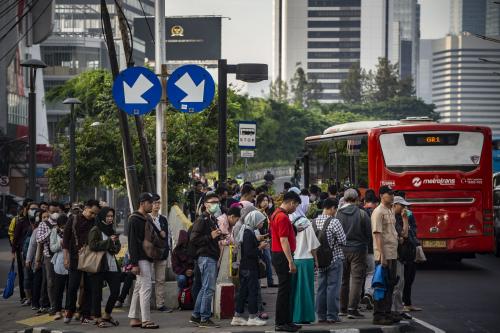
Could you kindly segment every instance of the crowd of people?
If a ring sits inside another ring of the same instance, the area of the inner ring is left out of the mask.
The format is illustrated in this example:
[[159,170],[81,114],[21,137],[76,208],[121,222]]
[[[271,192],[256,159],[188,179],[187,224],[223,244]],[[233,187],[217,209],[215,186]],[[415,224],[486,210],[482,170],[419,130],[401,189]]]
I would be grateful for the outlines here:
[[[83,324],[94,324],[101,328],[118,326],[119,322],[112,317],[113,310],[124,306],[130,291],[129,326],[155,330],[160,326],[152,321],[150,302],[154,293],[157,311],[172,312],[166,305],[165,285],[168,258],[177,280],[179,309],[192,310],[190,322],[200,327],[219,327],[212,320],[212,306],[219,269],[224,251],[230,251],[230,274],[235,285],[233,326],[265,326],[269,318],[262,296],[262,288],[278,288],[274,322],[276,331],[296,332],[305,324],[321,323],[332,324],[350,319],[365,318],[363,311],[373,311],[373,324],[390,325],[411,317],[408,312],[422,310],[412,305],[411,291],[416,272],[417,236],[415,219],[403,192],[394,192],[389,186],[381,186],[378,191],[347,188],[340,191],[332,184],[326,192],[316,185],[301,190],[286,182],[282,192],[274,196],[268,182],[256,188],[252,184],[230,181],[211,189],[198,181],[187,195],[186,212],[194,222],[189,230],[181,230],[174,241],[166,217],[160,214],[160,198],[158,194],[141,193],[138,209],[128,217],[128,250],[123,259],[116,256],[121,250],[120,238],[115,227],[115,210],[95,200],[70,207],[55,202],[38,204],[26,198],[20,213],[12,219],[9,229],[13,260],[17,260],[20,292],[22,306],[30,306],[38,314],[47,313],[67,323],[77,319]],[[102,313],[104,285],[110,290]]]

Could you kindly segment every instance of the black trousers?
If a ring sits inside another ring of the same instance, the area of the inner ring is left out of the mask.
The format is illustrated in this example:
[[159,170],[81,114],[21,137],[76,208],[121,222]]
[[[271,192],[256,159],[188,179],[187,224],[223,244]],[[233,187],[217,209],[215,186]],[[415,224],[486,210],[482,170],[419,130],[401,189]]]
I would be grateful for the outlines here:
[[[391,315],[392,301],[394,288],[396,284],[397,280],[397,260],[387,260],[388,264],[387,269],[387,290],[384,295],[383,299],[378,301],[374,300],[374,318],[383,318]],[[378,262],[376,262],[376,265],[381,264]]]
[[416,273],[416,263],[412,261],[411,262],[405,263],[404,266],[404,282],[403,297],[403,301],[404,305],[409,306],[413,305],[412,304],[411,299],[411,295],[412,285],[415,279]]
[[75,269],[70,269],[68,277],[68,289],[66,299],[66,310],[72,314],[76,311],[76,305],[81,281],[83,278],[84,288],[84,295],[87,297],[83,297],[81,307],[80,309],[82,317],[86,318],[90,316],[91,302],[91,290],[92,290],[89,278],[88,273]]
[[16,255],[18,274],[18,283],[20,294],[20,298],[25,300],[26,296],[24,285],[24,263],[22,251],[23,250],[19,249],[16,251]]
[[62,308],[62,303],[63,299],[64,291],[67,290],[68,280],[68,275],[62,275],[55,273],[54,297],[54,303],[53,307],[56,312],[61,312]]
[[33,274],[32,298],[32,307],[38,308],[43,307],[45,308],[49,306],[48,299],[48,297],[46,297],[42,298],[42,293],[43,275],[42,268],[38,268],[40,269],[35,270]]
[[289,324],[292,322],[291,303],[292,283],[291,285],[292,277],[289,271],[289,266],[287,258],[283,252],[272,252],[272,263],[278,277],[278,292],[276,302],[276,312],[275,325],[282,325]]
[[46,267],[44,262],[45,258],[43,258],[41,263],[42,267],[41,270],[42,274],[41,293],[40,299],[41,305],[41,307],[46,308],[52,307],[52,304],[50,304],[50,298],[48,292],[48,283],[47,278]]
[[107,303],[106,301],[105,311],[107,315],[111,314],[120,292],[121,276],[121,272],[101,272],[99,273],[89,274],[89,278],[92,285],[92,306],[91,315],[97,318],[101,318],[101,309],[102,295],[103,283],[105,280],[110,290],[110,294]]
[[135,276],[133,273],[129,272],[124,272],[122,273],[121,274],[121,282],[123,282],[123,287],[122,285],[120,296],[119,294],[118,300],[122,303],[124,303],[127,296],[128,296],[129,292],[134,280],[135,280]]
[[258,310],[258,294],[260,289],[259,282],[259,272],[251,270],[240,270],[239,274],[240,280],[240,286],[236,306],[236,312],[243,315],[244,311],[245,304],[248,300],[248,312],[251,316],[257,314]]

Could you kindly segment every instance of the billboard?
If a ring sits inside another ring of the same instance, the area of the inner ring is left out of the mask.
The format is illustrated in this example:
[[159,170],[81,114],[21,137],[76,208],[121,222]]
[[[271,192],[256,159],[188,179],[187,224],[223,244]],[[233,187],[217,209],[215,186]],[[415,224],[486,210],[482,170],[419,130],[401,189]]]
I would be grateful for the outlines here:
[[[221,58],[221,17],[166,17],[166,61],[213,61]],[[153,39],[154,37],[154,17],[138,17],[134,19],[134,37],[141,39],[145,42],[145,56],[150,60],[154,60],[155,56]]]

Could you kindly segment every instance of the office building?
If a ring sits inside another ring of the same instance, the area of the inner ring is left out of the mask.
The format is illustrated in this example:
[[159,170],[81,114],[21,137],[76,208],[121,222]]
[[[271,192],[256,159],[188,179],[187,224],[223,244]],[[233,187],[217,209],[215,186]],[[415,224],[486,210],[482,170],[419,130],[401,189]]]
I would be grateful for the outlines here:
[[453,35],[458,35],[463,32],[477,33],[483,35],[486,33],[486,0],[451,0],[450,13],[450,33]]
[[298,67],[302,67],[310,80],[314,80],[319,84],[321,91],[317,94],[317,98],[320,102],[327,103],[339,102],[340,82],[346,78],[350,67],[360,59],[360,36],[361,0],[303,0],[299,1],[289,0],[275,0],[273,32],[274,38],[274,66],[273,81],[279,77],[283,80],[289,82],[293,77]]
[[485,35],[500,35],[500,5],[497,0],[487,0],[486,13],[486,18]]
[[419,56],[418,77],[418,81],[416,87],[416,91],[417,97],[421,98],[424,102],[429,104],[432,103],[432,70],[433,44],[433,40],[429,40],[421,39],[419,47]]
[[[490,42],[465,33],[455,36],[449,36],[433,41],[432,93],[432,101],[436,106],[436,110],[441,116],[441,122],[483,125],[491,127],[494,135],[500,135],[500,97],[498,93],[500,89],[500,78],[496,75],[500,70],[500,65],[496,62],[500,62],[500,49],[496,43]],[[479,57],[493,62],[481,62]]]
[[367,70],[375,70],[379,58],[387,58],[391,63],[399,65],[399,69],[400,77],[404,78],[410,76],[417,82],[420,32],[420,6],[416,0],[362,0],[361,5],[361,67]]

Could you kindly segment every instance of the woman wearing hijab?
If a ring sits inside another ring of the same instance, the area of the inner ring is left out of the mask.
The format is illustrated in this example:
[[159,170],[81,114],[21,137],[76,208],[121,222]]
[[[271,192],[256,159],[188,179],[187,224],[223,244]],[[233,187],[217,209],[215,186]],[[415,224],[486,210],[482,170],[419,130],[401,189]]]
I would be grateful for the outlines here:
[[[119,237],[114,230],[114,223],[115,213],[114,209],[107,207],[103,207],[98,215],[96,225],[90,230],[88,238],[89,240],[89,247],[91,251],[105,251],[100,265],[100,269],[98,273],[90,274],[90,280],[93,286],[92,291],[92,313],[99,328],[104,328],[112,326],[118,326],[118,322],[111,317],[112,310],[118,298],[120,290],[120,279],[121,275],[115,255],[120,251],[121,245],[119,241]],[[101,308],[103,281],[105,280],[110,290],[110,295],[106,304],[104,316],[101,317]]]
[[[237,236],[237,242],[241,244],[241,258],[239,270],[240,287],[237,299],[235,314],[231,323],[234,326],[264,326],[267,322],[258,317],[258,302],[259,278],[259,264],[258,260],[260,251],[268,246],[267,242],[258,242],[255,231],[261,228],[267,217],[260,212],[254,209],[246,215],[244,223]],[[248,307],[249,317],[248,321],[241,317],[244,312],[244,306],[248,300]]]
[[191,285],[194,271],[194,262],[193,258],[189,255],[188,248],[188,233],[184,230],[180,230],[178,239],[177,244],[172,253],[171,261],[173,270],[176,275],[176,278],[179,290],[181,290]]
[[320,247],[320,243],[316,236],[311,223],[306,216],[309,206],[309,196],[305,195],[300,196],[302,201],[295,213],[290,216],[295,229],[297,233],[296,238],[296,250],[294,253],[294,261],[297,268],[297,272],[293,278],[292,282],[293,296],[293,310],[292,314],[294,323],[301,324],[309,324],[316,320],[315,312],[314,285],[314,270],[317,265],[316,249]]

